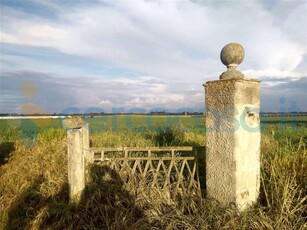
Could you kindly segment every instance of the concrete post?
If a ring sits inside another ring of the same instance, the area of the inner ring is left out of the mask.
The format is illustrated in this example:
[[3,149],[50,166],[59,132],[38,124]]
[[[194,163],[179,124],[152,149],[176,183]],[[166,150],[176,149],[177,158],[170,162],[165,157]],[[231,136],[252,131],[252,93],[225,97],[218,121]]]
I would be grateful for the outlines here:
[[241,211],[252,204],[257,201],[260,184],[260,121],[259,117],[260,99],[260,81],[251,79],[244,78],[243,74],[236,69],[236,66],[242,62],[244,58],[244,51],[241,45],[232,43],[224,47],[221,53],[221,60],[229,69],[220,76],[220,80],[210,81],[205,84],[206,124],[206,140],[207,144],[206,159],[206,187],[208,195],[216,199],[223,205],[235,204]]
[[68,158],[68,174],[69,196],[70,200],[77,203],[80,199],[83,191],[85,187],[85,166],[86,154],[88,147],[88,129],[88,125],[82,122],[81,118],[75,118],[71,119],[67,119],[63,120],[63,126],[67,131],[67,136]]

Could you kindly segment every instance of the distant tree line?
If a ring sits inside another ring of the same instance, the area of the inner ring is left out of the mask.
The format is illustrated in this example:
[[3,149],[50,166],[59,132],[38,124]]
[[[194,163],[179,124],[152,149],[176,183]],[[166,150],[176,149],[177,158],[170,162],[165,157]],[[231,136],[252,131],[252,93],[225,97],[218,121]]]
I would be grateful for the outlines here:
[[[107,113],[103,112],[97,113],[51,113],[53,114],[47,113],[38,113],[28,114],[8,113],[0,113],[1,118],[2,117],[11,116],[22,116],[20,117],[27,116],[82,116],[93,117],[107,115],[159,115],[202,115],[205,113],[201,112],[174,112],[156,111],[152,111],[148,113],[133,112],[129,113]],[[269,117],[290,116],[307,116],[307,112],[289,112],[285,113],[277,112],[260,112],[260,116],[265,117]]]

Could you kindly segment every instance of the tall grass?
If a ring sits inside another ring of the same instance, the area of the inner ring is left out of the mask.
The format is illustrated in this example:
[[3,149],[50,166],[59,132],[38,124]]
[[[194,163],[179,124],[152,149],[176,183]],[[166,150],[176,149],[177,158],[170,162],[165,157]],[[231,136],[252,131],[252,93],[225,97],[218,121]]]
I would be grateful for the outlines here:
[[[146,182],[136,176],[127,184],[117,172],[107,167],[96,165],[91,168],[91,179],[83,195],[79,204],[70,203],[67,196],[68,192],[67,184],[66,133],[60,129],[51,129],[38,134],[34,146],[21,141],[8,131],[8,136],[1,136],[2,144],[13,139],[14,147],[7,163],[3,163],[0,170],[0,229],[129,229],[306,229],[307,207],[307,160],[306,143],[307,129],[303,127],[299,130],[275,131],[274,135],[269,132],[262,135],[261,152],[261,191],[258,203],[246,211],[239,214],[235,207],[222,207],[214,200],[196,196],[179,196],[172,198],[169,194],[157,189],[147,187]],[[119,132],[106,131],[91,133],[91,140],[92,146],[138,146],[177,145],[204,145],[204,134],[196,131],[183,132],[178,129],[162,129],[154,131],[134,132],[128,130]]]

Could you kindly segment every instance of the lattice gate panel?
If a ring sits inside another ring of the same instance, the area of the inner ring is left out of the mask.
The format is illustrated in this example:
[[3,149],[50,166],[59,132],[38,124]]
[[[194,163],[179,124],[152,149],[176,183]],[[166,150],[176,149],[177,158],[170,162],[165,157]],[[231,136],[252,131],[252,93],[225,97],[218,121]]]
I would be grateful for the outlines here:
[[[138,176],[145,180],[147,185],[153,188],[164,189],[168,187],[170,191],[174,194],[180,193],[185,195],[191,193],[199,193],[200,189],[200,185],[198,177],[197,160],[196,154],[193,151],[193,147],[170,147],[164,148],[152,147],[150,148],[94,148],[90,149],[93,161],[100,164],[105,165],[117,171],[123,178],[128,183],[132,176]],[[189,155],[187,156],[181,156],[183,155]]]

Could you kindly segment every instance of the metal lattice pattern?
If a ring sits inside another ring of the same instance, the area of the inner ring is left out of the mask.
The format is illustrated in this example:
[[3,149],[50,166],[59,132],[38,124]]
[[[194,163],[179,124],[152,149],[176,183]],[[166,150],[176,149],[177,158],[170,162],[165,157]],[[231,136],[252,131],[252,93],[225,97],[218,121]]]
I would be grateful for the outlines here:
[[123,175],[126,175],[125,181],[129,181],[129,177],[132,175],[136,175],[146,179],[146,183],[150,186],[162,189],[169,187],[171,192],[175,194],[179,193],[186,194],[192,192],[196,193],[200,190],[200,186],[198,178],[197,165],[197,158],[195,152],[193,152],[193,147],[152,147],[148,148],[91,148],[90,151],[92,162],[99,162],[110,167]]

